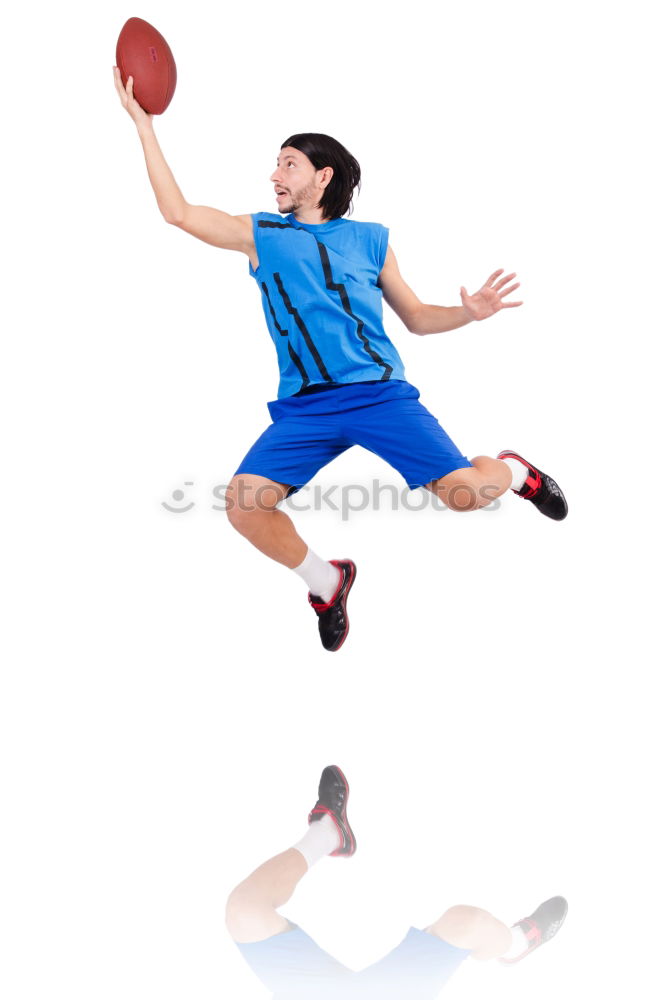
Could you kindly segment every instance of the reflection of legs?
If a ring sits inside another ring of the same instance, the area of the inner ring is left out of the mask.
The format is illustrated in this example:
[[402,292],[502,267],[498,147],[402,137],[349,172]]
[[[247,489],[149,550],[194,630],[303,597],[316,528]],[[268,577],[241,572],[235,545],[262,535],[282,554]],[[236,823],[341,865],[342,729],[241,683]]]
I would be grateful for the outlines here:
[[472,906],[458,905],[447,910],[437,922],[425,930],[429,933],[455,947],[471,951],[471,957],[481,960],[488,960],[500,957],[509,950],[512,940],[511,929],[484,910]]
[[290,922],[276,911],[290,899],[298,883],[308,870],[308,865],[301,852],[292,848],[267,861],[234,889],[228,900],[226,912],[227,927],[233,939],[238,942],[249,942],[260,941],[290,929]]
[[346,812],[349,788],[346,778],[336,765],[325,767],[320,780],[317,801],[308,818],[309,825],[305,836],[292,848],[267,861],[236,887],[229,897],[226,914],[228,930],[235,941],[241,943],[261,941],[290,929],[290,922],[276,912],[291,898],[299,881],[316,862],[330,854],[349,856],[356,850],[356,842],[348,822]]
[[[288,900],[309,866],[304,850],[321,852],[319,845],[301,842],[302,849],[290,849],[265,863],[235,889],[228,900],[227,924],[240,952],[252,970],[270,992],[278,995],[316,997],[320,989],[336,983],[344,983],[353,973],[321,948],[301,928],[291,924],[277,913],[277,908]],[[328,847],[337,846],[338,838],[335,828]],[[314,823],[316,830],[321,828],[319,823]]]
[[426,931],[451,945],[470,951],[472,957],[483,961],[498,958],[509,964],[519,961],[541,945],[549,941],[557,934],[565,919],[568,907],[567,902],[561,895],[544,900],[531,915],[520,920],[510,928],[484,910],[468,906],[454,906]]
[[470,906],[454,906],[424,932],[412,927],[404,940],[384,958],[358,975],[367,995],[382,1000],[405,997],[409,1000],[429,1000],[440,991],[468,957],[484,960],[497,959],[504,962],[517,962],[557,933],[565,917],[568,903],[561,897],[554,897],[541,904],[531,916],[523,919],[510,928],[484,910]]

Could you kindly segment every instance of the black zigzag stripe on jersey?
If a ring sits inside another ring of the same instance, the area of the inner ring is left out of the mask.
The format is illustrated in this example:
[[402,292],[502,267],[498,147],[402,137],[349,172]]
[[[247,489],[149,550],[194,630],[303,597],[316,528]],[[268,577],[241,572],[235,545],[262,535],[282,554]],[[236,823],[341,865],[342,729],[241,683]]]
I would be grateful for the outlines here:
[[[296,323],[299,328],[323,378],[328,382],[333,382],[319,353],[302,318],[294,307],[284,287],[279,273],[275,272],[273,276],[286,308],[289,314],[293,316]],[[280,224],[272,224],[277,226]]]
[[[294,318],[304,337],[306,343],[321,373],[327,382],[333,382],[313,342],[309,332],[298,312],[292,305],[291,301],[285,291],[279,273],[273,273],[278,289],[288,311]],[[296,229],[291,224],[264,220],[258,220],[258,228]],[[302,388],[306,387],[311,383],[300,361],[294,355],[293,359],[305,381]],[[279,333],[287,335],[277,324],[273,308],[267,292],[267,298],[272,316]],[[288,340],[288,347],[292,358],[293,350]],[[263,282],[263,288],[266,292],[266,287]]]
[[266,298],[275,327],[280,335],[288,338],[288,349],[289,355],[297,368],[302,378],[302,384],[301,388],[307,388],[310,383],[310,379],[300,358],[293,348],[289,340],[288,331],[281,328],[279,324],[271,301],[267,284],[263,281],[260,286]]
[[373,349],[363,331],[365,323],[353,313],[348,295],[345,286],[334,282],[326,246],[316,238],[318,248],[326,281],[326,285],[329,290],[338,292],[345,312],[357,322],[357,333],[363,344],[366,351],[374,362],[385,369],[381,381],[388,380],[392,373],[393,367],[381,358]]

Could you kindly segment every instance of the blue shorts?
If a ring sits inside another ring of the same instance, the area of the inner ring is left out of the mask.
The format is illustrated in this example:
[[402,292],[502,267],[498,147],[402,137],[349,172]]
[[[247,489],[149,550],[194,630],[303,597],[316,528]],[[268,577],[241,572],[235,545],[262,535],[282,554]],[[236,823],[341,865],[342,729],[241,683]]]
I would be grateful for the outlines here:
[[308,395],[287,397],[267,403],[273,422],[248,451],[235,473],[259,475],[291,487],[289,492],[294,493],[314,477],[321,468],[352,446],[359,445],[381,457],[401,474],[412,490],[457,469],[471,467],[470,463],[444,431],[436,419],[419,401],[419,390],[404,380],[390,380],[385,382],[356,383]]
[[411,928],[402,942],[380,961],[359,972],[353,972],[323,950],[300,927],[295,926],[290,930],[259,942],[237,945],[253,972],[274,995],[274,1000],[383,1000],[432,1000],[471,952],[453,946],[426,932]]

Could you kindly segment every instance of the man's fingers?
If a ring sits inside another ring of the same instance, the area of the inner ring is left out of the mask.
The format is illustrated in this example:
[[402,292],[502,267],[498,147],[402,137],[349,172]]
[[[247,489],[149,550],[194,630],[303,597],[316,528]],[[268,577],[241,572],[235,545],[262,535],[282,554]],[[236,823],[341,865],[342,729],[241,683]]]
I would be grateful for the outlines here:
[[113,70],[114,76],[114,81],[115,87],[120,97],[121,98],[125,98],[125,91],[123,87],[119,70],[116,66]]
[[133,99],[132,89],[133,81],[131,77],[128,79],[126,89],[123,85],[119,68],[115,66],[114,70],[115,76],[115,86],[125,108],[128,107],[129,99]]
[[491,285],[493,281],[494,281],[502,274],[504,269],[499,269],[490,276],[485,283],[485,285]]
[[506,275],[494,286],[494,290],[498,292],[510,281],[516,276],[515,272]]
[[520,283],[516,282],[509,287],[500,292],[499,298],[503,299],[507,295],[511,293],[519,287],[520,287]]
[[502,302],[500,307],[504,308],[517,307],[522,305],[524,301],[518,301],[514,302]]

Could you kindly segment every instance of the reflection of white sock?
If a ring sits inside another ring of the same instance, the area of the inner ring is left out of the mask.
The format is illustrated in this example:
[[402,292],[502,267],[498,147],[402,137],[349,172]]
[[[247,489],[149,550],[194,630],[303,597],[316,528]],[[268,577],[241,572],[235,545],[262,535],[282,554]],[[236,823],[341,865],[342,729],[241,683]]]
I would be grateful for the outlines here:
[[511,928],[512,942],[510,949],[502,957],[506,959],[511,960],[520,956],[529,949],[529,941],[521,926],[517,925]]
[[304,856],[309,868],[323,857],[331,853],[341,846],[339,832],[333,819],[328,814],[311,823],[304,837],[294,847]]
[[514,490],[519,490],[524,486],[528,472],[528,467],[518,460],[510,458],[503,459],[503,460],[510,470],[513,478],[510,488]]
[[330,601],[337,589],[340,578],[340,570],[329,562],[321,559],[309,548],[303,562],[292,570],[303,578],[308,586],[309,590],[313,595],[321,597],[324,602]]

